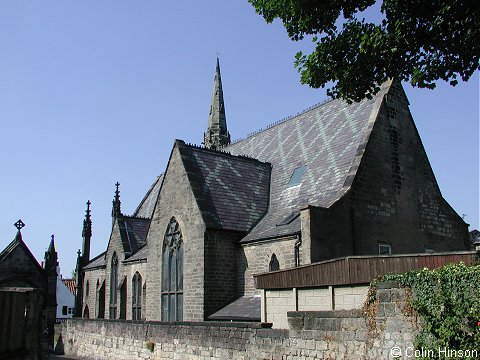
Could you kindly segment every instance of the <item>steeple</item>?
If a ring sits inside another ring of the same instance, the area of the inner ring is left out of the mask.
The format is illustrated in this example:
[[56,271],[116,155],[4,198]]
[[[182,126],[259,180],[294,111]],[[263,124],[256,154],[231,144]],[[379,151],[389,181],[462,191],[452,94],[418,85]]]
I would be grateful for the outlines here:
[[116,187],[115,196],[113,201],[112,202],[112,224],[113,222],[117,216],[121,214],[121,207],[119,186],[120,186],[118,180],[115,185]]
[[87,206],[85,217],[85,218],[83,222],[83,228],[82,233],[83,243],[82,256],[84,263],[87,263],[90,259],[90,245],[92,233],[92,229],[91,212],[90,207],[91,203],[89,199],[86,204]]
[[211,100],[210,112],[209,115],[207,132],[204,133],[204,144],[206,148],[216,149],[222,146],[228,145],[230,142],[230,135],[227,129],[225,110],[224,104],[221,78],[219,60],[217,56],[216,70],[215,73],[213,90]]
[[83,301],[83,272],[82,259],[80,250],[78,250],[77,255],[77,260],[75,272],[76,274],[76,285],[75,304],[74,317],[82,317]]
[[57,276],[56,272],[58,264],[58,257],[55,249],[54,240],[54,235],[52,235],[51,238],[50,244],[47,251],[45,253],[45,270],[47,274],[51,274],[55,273]]
[[58,273],[57,271],[58,267],[58,258],[57,253],[55,249],[54,239],[54,235],[51,235],[51,240],[48,249],[45,253],[45,258],[44,267],[45,273],[47,277],[46,312],[46,319],[48,331],[48,338],[49,344],[53,344],[54,326],[56,321],[57,299],[56,293]]

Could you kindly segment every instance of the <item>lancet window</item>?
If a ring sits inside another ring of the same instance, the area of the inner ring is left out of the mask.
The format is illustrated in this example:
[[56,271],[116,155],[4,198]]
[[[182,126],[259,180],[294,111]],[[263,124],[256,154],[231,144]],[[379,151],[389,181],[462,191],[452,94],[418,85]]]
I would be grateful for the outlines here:
[[136,272],[132,280],[132,320],[141,320],[142,302],[142,278],[139,272]]
[[164,237],[162,253],[162,280],[161,303],[161,315],[162,321],[183,321],[183,257],[184,253],[183,246],[183,237],[178,223],[175,218],[172,218],[169,223]]
[[271,257],[271,259],[269,265],[269,271],[276,271],[280,269],[280,265],[275,253],[273,253]]
[[117,299],[118,277],[118,257],[114,251],[111,262],[111,266],[110,289],[110,305],[109,309],[110,309],[109,315],[110,319],[117,319]]

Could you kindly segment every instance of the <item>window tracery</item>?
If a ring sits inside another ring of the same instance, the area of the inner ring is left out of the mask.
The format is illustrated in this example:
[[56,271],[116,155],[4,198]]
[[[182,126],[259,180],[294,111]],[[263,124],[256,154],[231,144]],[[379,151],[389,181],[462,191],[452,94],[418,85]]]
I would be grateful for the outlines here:
[[178,223],[173,216],[168,225],[164,238],[162,252],[162,281],[161,304],[161,315],[162,321],[183,321],[183,237]]

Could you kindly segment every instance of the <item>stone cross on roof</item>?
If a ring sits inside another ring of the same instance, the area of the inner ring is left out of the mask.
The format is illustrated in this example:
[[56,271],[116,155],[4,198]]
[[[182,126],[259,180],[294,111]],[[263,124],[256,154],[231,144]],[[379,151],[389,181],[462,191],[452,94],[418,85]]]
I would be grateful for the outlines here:
[[21,219],[19,219],[14,225],[18,230],[19,232],[25,225]]

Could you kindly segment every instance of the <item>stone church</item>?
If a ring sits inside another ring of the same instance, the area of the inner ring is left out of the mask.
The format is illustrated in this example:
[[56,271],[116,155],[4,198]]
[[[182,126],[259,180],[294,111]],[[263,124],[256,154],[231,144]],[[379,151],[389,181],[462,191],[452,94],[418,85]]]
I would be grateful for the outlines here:
[[[409,110],[409,103],[400,82],[388,81],[373,99],[351,104],[338,100],[326,101],[232,144],[227,127],[219,63],[217,59],[207,130],[204,135],[204,146],[191,145],[175,139],[165,171],[157,178],[132,215],[122,213],[119,186],[117,182],[112,211],[112,230],[106,251],[95,257],[90,257],[91,226],[90,205],[88,201],[83,230],[83,251],[78,253],[76,316],[112,319],[174,321],[202,321],[211,319],[260,320],[260,300],[256,293],[253,274],[298,266],[349,255],[380,255],[465,250],[468,245],[468,226],[443,198]],[[225,308],[229,309],[226,316],[217,316]]]

